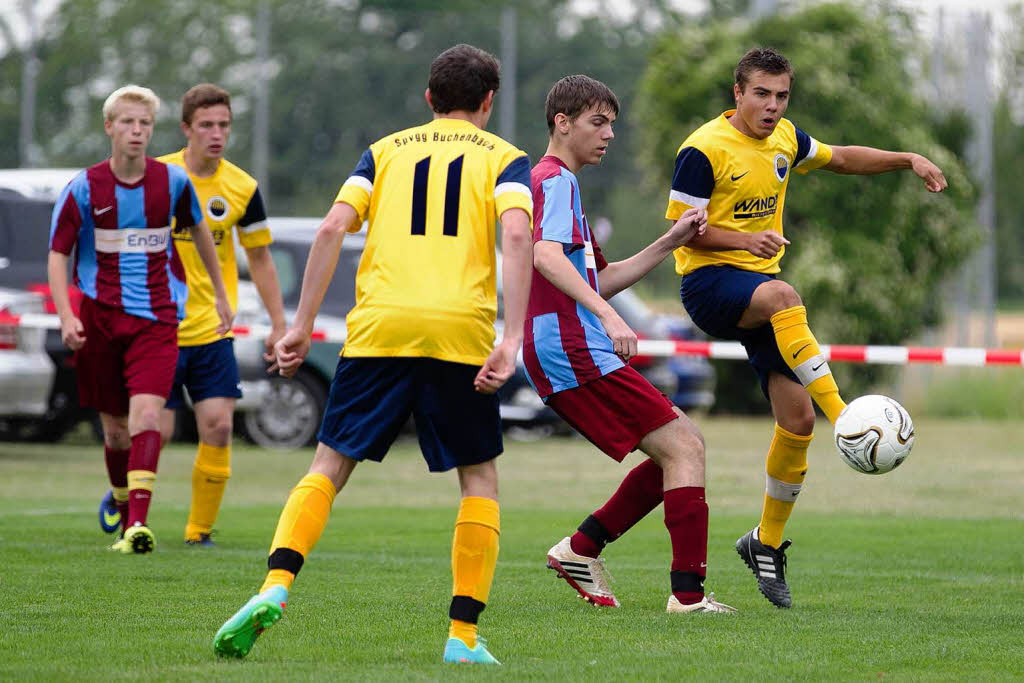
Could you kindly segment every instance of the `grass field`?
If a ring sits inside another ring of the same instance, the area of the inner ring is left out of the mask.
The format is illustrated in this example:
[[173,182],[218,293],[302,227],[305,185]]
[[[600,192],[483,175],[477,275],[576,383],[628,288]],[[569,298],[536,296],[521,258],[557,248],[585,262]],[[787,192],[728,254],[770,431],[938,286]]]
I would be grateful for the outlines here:
[[108,486],[97,446],[0,444],[0,680],[428,680],[484,677],[517,680],[1007,680],[1024,678],[1024,422],[923,422],[913,455],[902,468],[881,478],[855,474],[834,455],[824,422],[812,447],[810,475],[788,531],[793,610],[779,611],[762,598],[732,544],[757,521],[763,489],[763,453],[772,429],[769,420],[704,419],[702,424],[709,446],[711,524],[708,588],[741,611],[735,615],[667,615],[669,545],[660,509],[605,551],[621,609],[590,608],[544,568],[544,552],[605,499],[626,471],[577,438],[510,444],[499,462],[502,479],[502,544],[495,586],[480,628],[504,666],[494,671],[440,664],[450,587],[449,549],[457,495],[455,476],[427,476],[414,441],[402,442],[383,465],[361,465],[335,504],[331,523],[295,585],[284,620],[264,635],[246,661],[219,661],[210,650],[213,633],[260,585],[273,526],[288,490],[305,471],[311,452],[273,453],[239,446],[213,550],[184,548],[180,540],[187,506],[192,448],[176,445],[163,453],[151,521],[159,545],[151,556],[114,556],[96,522],[96,503]]

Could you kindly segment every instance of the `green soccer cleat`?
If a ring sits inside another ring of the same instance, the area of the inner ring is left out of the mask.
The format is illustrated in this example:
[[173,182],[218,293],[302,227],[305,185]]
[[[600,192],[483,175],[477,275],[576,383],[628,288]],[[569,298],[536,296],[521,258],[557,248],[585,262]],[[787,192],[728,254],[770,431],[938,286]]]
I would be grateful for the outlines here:
[[471,649],[460,638],[450,637],[446,643],[443,658],[444,663],[471,664],[489,664],[500,665],[499,661],[486,649],[486,642],[478,636],[476,646]]
[[288,592],[283,586],[274,586],[252,598],[227,621],[218,630],[213,643],[214,650],[219,656],[242,658],[249,653],[261,633],[281,619],[286,605]]
[[155,538],[151,530],[138,522],[126,530],[122,540],[117,543],[124,543],[119,549],[122,552],[128,553],[143,554],[152,552],[155,547]]

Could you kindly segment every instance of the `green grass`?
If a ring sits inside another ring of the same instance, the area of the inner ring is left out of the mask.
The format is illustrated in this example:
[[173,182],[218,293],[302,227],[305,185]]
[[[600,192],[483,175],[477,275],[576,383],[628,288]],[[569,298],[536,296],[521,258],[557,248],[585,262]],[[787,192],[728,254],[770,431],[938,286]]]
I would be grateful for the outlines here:
[[101,453],[97,446],[0,444],[0,680],[428,680],[485,677],[518,680],[878,680],[1006,680],[1024,677],[1024,524],[1020,504],[1024,480],[1024,423],[938,422],[919,423],[916,450],[903,468],[883,477],[859,476],[834,456],[824,422],[812,448],[809,480],[788,531],[794,609],[780,612],[764,600],[732,544],[757,521],[763,487],[763,453],[772,427],[767,420],[702,420],[708,443],[711,519],[708,587],[723,601],[740,609],[737,615],[667,615],[669,544],[658,510],[605,552],[622,609],[597,609],[584,604],[544,566],[544,552],[606,498],[625,472],[581,439],[555,439],[534,443],[509,443],[501,460],[503,544],[495,583],[481,629],[504,666],[495,671],[441,665],[450,587],[449,548],[458,492],[454,475],[427,476],[413,441],[402,442],[383,465],[361,465],[337,501],[327,530],[296,583],[285,618],[261,638],[247,661],[219,661],[210,650],[215,629],[260,586],[271,534],[288,490],[308,466],[309,452],[274,453],[237,447],[215,550],[185,548],[181,543],[193,450],[175,446],[163,455],[151,520],[159,544],[152,556],[122,556],[106,552],[94,509],[106,486]]

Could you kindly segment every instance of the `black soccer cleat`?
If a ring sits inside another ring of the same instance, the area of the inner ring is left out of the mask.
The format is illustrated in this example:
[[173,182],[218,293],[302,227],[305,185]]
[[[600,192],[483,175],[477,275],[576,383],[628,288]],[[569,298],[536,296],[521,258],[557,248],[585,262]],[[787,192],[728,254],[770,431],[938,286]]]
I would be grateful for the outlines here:
[[790,608],[792,603],[790,591],[785,578],[787,559],[784,551],[792,544],[790,540],[784,541],[777,550],[760,542],[757,536],[758,526],[736,541],[737,552],[754,574],[757,579],[760,591],[771,603],[780,608]]

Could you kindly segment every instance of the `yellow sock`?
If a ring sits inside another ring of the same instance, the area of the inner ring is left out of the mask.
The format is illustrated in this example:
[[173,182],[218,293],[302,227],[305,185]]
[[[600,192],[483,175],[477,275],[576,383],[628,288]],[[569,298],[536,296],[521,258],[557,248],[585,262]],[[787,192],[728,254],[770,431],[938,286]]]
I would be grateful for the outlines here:
[[329,478],[322,474],[306,474],[291,492],[280,517],[271,546],[269,565],[270,570],[260,591],[264,591],[273,586],[280,585],[288,589],[309,553],[318,541],[326,525],[337,490]]
[[477,624],[452,619],[450,623],[449,633],[449,637],[459,638],[471,649],[476,647],[478,630]]
[[766,490],[758,535],[760,542],[778,549],[782,541],[783,532],[803,483],[807,469],[807,450],[813,435],[797,435],[787,431],[776,424],[774,437],[771,444],[766,461]]
[[[499,549],[500,518],[498,501],[489,498],[468,496],[462,498],[456,522],[452,550],[453,592],[452,620],[449,631],[449,636],[461,638],[471,649],[476,646],[477,635],[476,618],[488,599],[492,583]],[[456,605],[461,609],[469,608],[468,614],[458,613]],[[457,620],[456,616],[466,616]]]
[[839,414],[846,405],[840,397],[838,388],[828,365],[808,325],[805,306],[795,306],[776,313],[771,318],[777,344],[784,360],[794,372],[811,397],[822,410],[830,422],[834,424]]
[[192,471],[192,495],[190,511],[185,533],[185,540],[199,540],[201,533],[209,534],[217,517],[226,485],[231,473],[230,467],[231,445],[219,447],[200,442]]

